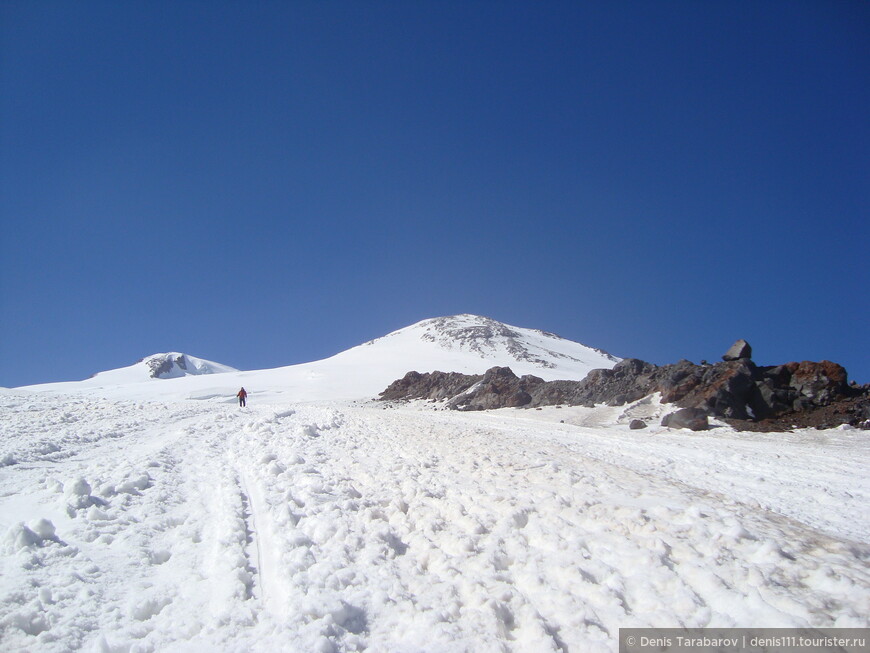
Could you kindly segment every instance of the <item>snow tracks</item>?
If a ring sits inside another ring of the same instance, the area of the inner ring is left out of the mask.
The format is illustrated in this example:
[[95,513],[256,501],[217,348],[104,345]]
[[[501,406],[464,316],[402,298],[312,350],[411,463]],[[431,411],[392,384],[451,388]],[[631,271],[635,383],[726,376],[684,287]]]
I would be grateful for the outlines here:
[[[614,651],[620,626],[867,626],[870,602],[867,548],[705,488],[662,478],[591,457],[563,442],[567,426],[528,423],[505,414],[487,416],[335,405],[257,406],[244,410],[217,404],[129,405],[93,401],[86,409],[56,397],[27,412],[27,399],[14,404],[14,428],[5,430],[11,463],[0,469],[0,504],[6,529],[0,586],[0,647],[5,650],[190,651]],[[46,449],[59,448],[41,455],[28,443],[40,428]],[[87,447],[72,447],[77,433],[90,439]],[[45,416],[53,405],[58,417],[47,430]]]

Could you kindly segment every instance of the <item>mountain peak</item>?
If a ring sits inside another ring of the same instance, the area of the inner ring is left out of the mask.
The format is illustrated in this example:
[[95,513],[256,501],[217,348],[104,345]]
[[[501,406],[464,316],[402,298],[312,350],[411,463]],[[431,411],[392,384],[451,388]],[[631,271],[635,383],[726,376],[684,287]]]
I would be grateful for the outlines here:
[[233,368],[178,352],[157,353],[142,359],[136,365],[144,364],[149,373],[149,377],[155,379],[166,379],[194,375],[213,374],[226,372],[237,371]]
[[[409,350],[413,342],[427,343],[433,353],[441,352],[457,366],[453,371],[483,371],[482,365],[497,365],[510,366],[521,373],[529,373],[556,378],[582,378],[589,370],[599,367],[611,367],[620,360],[606,352],[567,340],[549,332],[512,326],[488,317],[469,314],[459,314],[427,319],[365,344],[385,346],[390,342],[406,341],[405,349]],[[458,355],[464,356],[461,360],[454,359]],[[568,375],[559,377],[559,373]]]
[[[474,352],[484,358],[500,350],[505,351],[518,361],[530,362],[548,368],[555,367],[552,361],[530,351],[523,333],[519,329],[487,317],[465,314],[428,319],[419,325],[426,329],[420,338],[451,348]],[[554,335],[528,329],[524,331],[547,336],[554,339],[562,339]]]

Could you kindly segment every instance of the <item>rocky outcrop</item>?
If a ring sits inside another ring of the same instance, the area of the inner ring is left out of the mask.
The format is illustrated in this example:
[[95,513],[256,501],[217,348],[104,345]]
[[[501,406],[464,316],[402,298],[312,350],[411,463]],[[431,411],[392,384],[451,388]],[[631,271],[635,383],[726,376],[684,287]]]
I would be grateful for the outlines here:
[[143,359],[150,371],[151,378],[165,378],[172,374],[174,366],[186,373],[187,367],[184,354],[166,354],[152,357],[148,359]]
[[509,367],[494,367],[487,371],[482,378],[471,386],[469,390],[449,401],[448,407],[459,410],[483,410],[506,407],[519,407],[528,406],[532,401],[532,392],[546,383],[541,378],[530,375],[526,375],[518,378]]
[[539,386],[532,395],[534,406],[553,405],[559,404],[593,406],[597,404],[620,405],[640,399],[654,391],[653,375],[657,367],[638,359],[623,359],[611,369],[593,369],[582,381],[554,381]]
[[847,387],[847,374],[845,369],[838,364],[827,361],[816,363],[806,361],[799,363],[789,363],[784,366],[783,374],[790,374],[789,383],[789,388],[795,392],[795,401],[806,402],[819,405],[826,405],[836,398],[846,393]]
[[454,372],[448,373],[437,371],[429,373],[421,373],[411,370],[403,378],[393,382],[379,397],[383,400],[423,399],[437,401],[453,398],[462,393],[483,377],[479,375],[468,375]]
[[743,422],[773,421],[780,419],[791,422],[804,422],[809,413],[848,399],[848,406],[826,410],[832,419],[843,411],[847,421],[858,427],[870,419],[870,389],[848,385],[846,369],[831,361],[790,363],[767,367],[756,366],[746,355],[751,349],[746,341],[738,341],[724,357],[731,358],[720,363],[699,365],[683,360],[671,365],[659,366],[637,359],[623,359],[611,369],[595,369],[580,381],[545,381],[535,376],[518,377],[507,367],[492,368],[482,376],[438,372],[423,374],[412,372],[390,386],[380,397],[392,400],[415,399],[446,400],[449,408],[459,410],[483,410],[507,407],[538,407],[548,405],[622,405],[659,392],[664,403],[673,403],[676,407],[696,409],[691,418],[687,412],[673,419],[693,421],[693,426],[706,427],[706,415]]
[[[216,374],[234,371],[239,371],[234,368],[191,356],[187,354],[175,352],[153,354],[138,361],[137,365],[141,364],[147,372],[149,379],[170,379],[193,375]],[[115,371],[111,370],[99,374],[107,374]]]

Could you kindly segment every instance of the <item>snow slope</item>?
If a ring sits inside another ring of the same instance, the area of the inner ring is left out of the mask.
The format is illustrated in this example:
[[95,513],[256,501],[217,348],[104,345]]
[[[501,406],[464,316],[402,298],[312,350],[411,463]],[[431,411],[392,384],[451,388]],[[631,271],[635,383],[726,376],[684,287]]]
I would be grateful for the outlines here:
[[232,401],[239,387],[244,385],[255,402],[373,398],[392,382],[412,370],[423,372],[438,370],[480,374],[495,365],[510,366],[518,375],[534,374],[547,380],[564,379],[582,379],[591,369],[614,366],[619,359],[599,350],[540,331],[511,326],[483,317],[468,314],[425,320],[321,361],[265,370],[238,372],[214,363],[208,364],[225,373],[217,375],[153,379],[147,373],[147,367],[141,362],[131,367],[104,373],[82,382],[47,384],[22,388],[42,392],[76,393],[115,399],[198,400]]
[[870,626],[870,513],[870,438],[853,431],[746,434],[722,426],[701,435],[654,427],[638,433],[625,425],[632,416],[656,416],[663,408],[649,400],[622,408],[509,410],[473,414],[333,401],[239,407],[189,401],[160,403],[4,390],[0,399],[0,651],[530,651],[616,651],[620,626]]
[[[699,434],[654,426],[639,432],[627,428],[634,417],[658,424],[665,410],[654,396],[627,406],[457,413],[414,403],[397,407],[366,401],[410,369],[478,372],[499,364],[547,378],[581,378],[591,369],[616,364],[608,354],[546,334],[467,315],[423,321],[320,362],[241,373],[182,354],[166,354],[80,382],[0,391],[0,650],[105,653],[165,651],[616,652],[618,628],[643,626],[870,627],[870,438],[861,430],[804,431],[788,434],[739,433],[723,425]],[[248,408],[238,409],[233,396],[241,384],[250,391]]]

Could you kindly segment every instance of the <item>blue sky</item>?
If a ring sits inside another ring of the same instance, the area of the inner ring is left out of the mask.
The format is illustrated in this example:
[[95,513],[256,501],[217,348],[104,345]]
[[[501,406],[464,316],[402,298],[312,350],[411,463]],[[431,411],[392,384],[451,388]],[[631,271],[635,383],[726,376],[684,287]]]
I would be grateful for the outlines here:
[[866,2],[76,2],[5,1],[0,11],[0,386],[80,379],[160,351],[178,350],[247,370],[317,360],[427,317],[469,312],[548,331],[621,355],[667,364],[680,358],[717,360],[737,337],[750,341],[758,364],[827,359],[841,363],[858,382],[870,382],[868,283],[870,7]]

